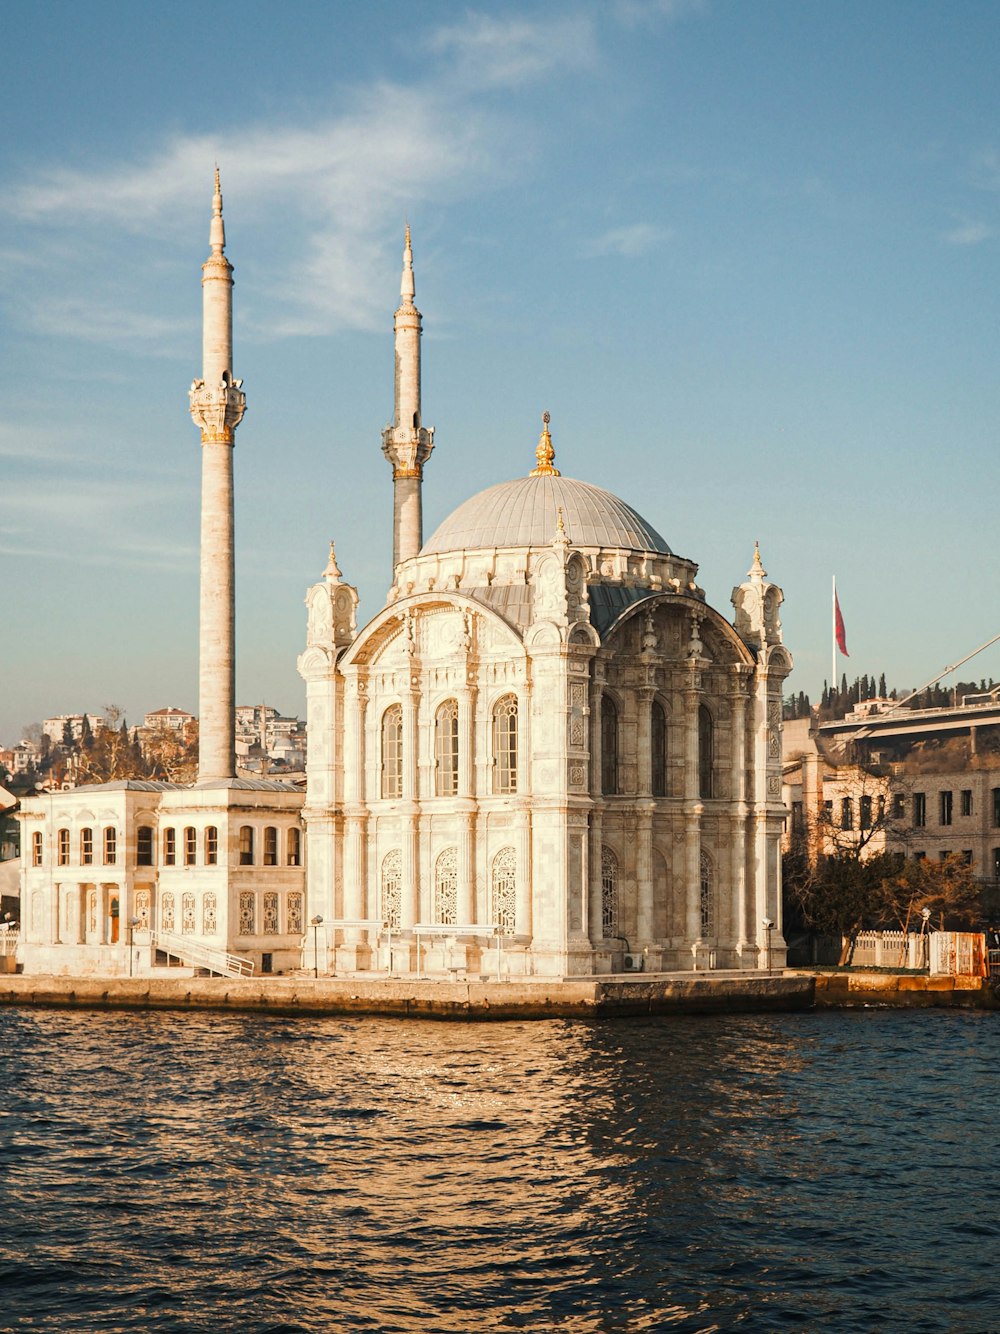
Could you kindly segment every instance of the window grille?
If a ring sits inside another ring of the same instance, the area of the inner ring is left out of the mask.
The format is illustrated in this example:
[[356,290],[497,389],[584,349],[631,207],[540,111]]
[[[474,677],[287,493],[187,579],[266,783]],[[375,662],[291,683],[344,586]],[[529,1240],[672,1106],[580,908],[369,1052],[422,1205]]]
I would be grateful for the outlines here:
[[388,930],[397,931],[401,928],[402,886],[402,861],[400,849],[395,849],[386,854],[382,864],[381,881],[382,918]]
[[301,891],[291,891],[287,897],[287,933],[292,934],[301,934],[303,930],[303,897]]
[[168,932],[173,932],[175,928],[175,897],[174,893],[168,891],[163,894],[161,900],[161,929]]
[[512,847],[507,847],[500,850],[494,858],[492,868],[492,920],[499,925],[504,935],[513,935],[516,930],[516,850]]
[[151,905],[151,897],[149,889],[140,889],[135,892],[134,907],[134,914],[139,920],[139,929],[144,930],[149,928]]
[[217,895],[213,892],[207,892],[203,897],[203,934],[215,934],[218,928],[217,917]]
[[182,934],[194,934],[196,930],[195,897],[193,892],[187,891],[182,894]]
[[255,935],[256,927],[255,896],[254,891],[241,891],[239,897],[239,915],[238,934],[243,935]]
[[613,851],[607,847],[602,847],[601,860],[601,899],[602,935],[605,939],[617,937],[619,933],[618,916],[618,861]]
[[435,869],[436,923],[443,925],[455,925],[458,920],[458,881],[457,850],[453,847],[446,849],[438,856]]
[[279,896],[277,892],[268,891],[263,894],[263,912],[262,917],[264,934],[279,934]]
[[708,854],[702,853],[700,861],[700,931],[702,939],[709,939],[715,936],[715,913],[712,866]]

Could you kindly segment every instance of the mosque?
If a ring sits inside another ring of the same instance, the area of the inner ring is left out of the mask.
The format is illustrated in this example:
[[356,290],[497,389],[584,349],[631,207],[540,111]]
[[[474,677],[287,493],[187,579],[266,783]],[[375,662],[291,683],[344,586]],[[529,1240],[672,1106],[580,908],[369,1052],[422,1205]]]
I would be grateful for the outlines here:
[[24,810],[25,969],[55,972],[122,972],[155,970],[169,958],[223,972],[243,969],[433,976],[561,977],[624,972],[779,967],[784,963],[780,894],[782,690],[791,666],[778,615],[782,596],[755,551],[749,575],[732,593],[733,621],[707,604],[692,561],[679,555],[629,504],[599,487],[560,475],[547,412],[530,470],[467,499],[424,541],[422,477],[435,443],[422,418],[420,340],[410,233],[405,240],[400,304],[395,314],[395,411],[381,443],[393,477],[393,581],[384,606],[358,630],[358,591],[343,577],[332,546],[321,580],[308,590],[306,646],[297,663],[307,690],[308,756],[305,796],[286,783],[236,778],[234,735],[233,445],[246,400],[232,367],[232,285],[217,176],[209,259],[203,267],[204,367],[191,389],[191,413],[202,435],[200,779],[192,788],[130,781],[35,798]]

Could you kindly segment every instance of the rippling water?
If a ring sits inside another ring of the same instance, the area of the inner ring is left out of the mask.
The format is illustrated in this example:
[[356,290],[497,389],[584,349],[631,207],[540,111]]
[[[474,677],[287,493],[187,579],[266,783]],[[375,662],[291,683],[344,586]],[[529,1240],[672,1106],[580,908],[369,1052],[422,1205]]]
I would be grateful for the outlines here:
[[0,1010],[0,1329],[78,1331],[387,1331],[560,1330],[571,1334],[658,1330],[990,1331],[1000,1329],[994,1277],[1000,1197],[995,1109],[1000,1016],[980,1013],[864,1011],[769,1017],[675,1018],[607,1023],[464,1024],[172,1014],[72,1013]]

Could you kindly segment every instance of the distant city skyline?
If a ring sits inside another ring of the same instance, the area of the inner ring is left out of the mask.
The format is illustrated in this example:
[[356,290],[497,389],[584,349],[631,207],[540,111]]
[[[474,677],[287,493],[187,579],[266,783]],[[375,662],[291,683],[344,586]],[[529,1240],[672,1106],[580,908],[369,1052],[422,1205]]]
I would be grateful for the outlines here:
[[[199,440],[187,412],[187,388],[200,371],[201,266],[207,255],[214,162],[222,172],[229,257],[235,267],[235,365],[249,403],[236,443],[237,698],[273,701],[289,716],[306,712],[295,660],[305,641],[304,591],[323,571],[331,538],[344,576],[361,590],[361,624],[379,611],[390,583],[392,486],[379,435],[393,411],[392,328],[405,220],[412,224],[418,305],[424,314],[424,421],[437,429],[424,483],[424,536],[470,493],[531,468],[543,410],[550,410],[557,468],[618,493],[700,569],[699,581],[720,610],[749,567],[758,538],[765,567],[784,591],[783,636],[797,662],[786,688],[818,698],[831,669],[831,576],[835,574],[850,654],[835,671],[915,687],[998,632],[995,593],[1000,263],[1000,103],[992,57],[1000,37],[1000,9],[984,2],[726,6],[706,0],[614,0],[606,4],[339,7],[216,5],[212,41],[194,41],[205,12],[182,0],[143,23],[120,1],[80,9],[14,0],[6,7],[0,100],[8,132],[0,149],[0,567],[3,573],[0,745],[14,745],[24,724],[118,703],[132,722],[164,705],[197,712]],[[960,679],[1000,678],[1000,645],[957,672]]]

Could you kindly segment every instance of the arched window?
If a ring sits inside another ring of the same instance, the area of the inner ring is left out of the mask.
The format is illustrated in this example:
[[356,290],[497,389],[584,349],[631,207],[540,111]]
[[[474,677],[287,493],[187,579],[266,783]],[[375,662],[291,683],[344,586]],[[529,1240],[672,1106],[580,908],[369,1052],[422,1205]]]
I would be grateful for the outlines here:
[[263,865],[268,866],[276,866],[278,862],[278,832],[276,827],[270,826],[264,828],[263,849]]
[[403,754],[402,739],[402,705],[394,704],[384,711],[381,726],[382,767],[382,783],[381,794],[384,799],[399,799],[402,795]]
[[204,843],[204,856],[206,865],[214,865],[218,864],[218,828],[215,826],[209,826],[205,828]]
[[397,931],[401,928],[402,887],[402,862],[400,849],[394,849],[383,858],[381,873],[381,915],[387,930]]
[[154,832],[151,826],[139,826],[137,830],[137,866],[152,866],[154,862]]
[[505,847],[495,855],[492,865],[491,888],[491,917],[493,922],[500,926],[502,933],[506,935],[514,935],[516,928],[516,850],[512,847]]
[[454,698],[443,702],[436,711],[434,743],[435,749],[435,790],[437,796],[450,796],[458,793],[458,703]]
[[239,836],[239,865],[254,865],[254,830],[252,826],[245,825],[240,827]]
[[706,706],[700,704],[698,714],[698,751],[699,773],[699,796],[704,799],[713,797],[714,735],[714,725],[712,717]]
[[81,865],[89,865],[93,863],[93,831],[90,827],[81,829],[80,834],[80,861]]
[[193,827],[186,827],[184,830],[184,865],[188,866],[192,866],[196,864],[197,843],[197,830]]
[[715,915],[713,877],[711,862],[707,854],[702,853],[700,863],[700,932],[702,939],[709,939],[715,936]]
[[442,925],[455,925],[458,921],[458,881],[457,850],[452,847],[444,850],[438,856],[435,867],[435,921]]
[[502,697],[495,705],[493,711],[493,732],[494,792],[498,794],[509,794],[517,792],[518,738],[518,703],[515,695],[511,694]]
[[35,831],[32,835],[32,866],[39,867],[43,865],[43,837],[41,831]]
[[609,695],[603,693],[601,701],[601,789],[603,794],[616,794],[618,790],[618,715],[616,706]]
[[116,864],[117,856],[117,832],[115,826],[108,826],[104,828],[103,839],[103,859],[105,865],[112,865]]
[[68,828],[58,829],[57,840],[57,864],[60,866],[68,865],[70,861],[70,832]]
[[667,775],[667,726],[665,709],[659,701],[653,700],[651,707],[651,788],[653,797],[664,797],[668,796]]
[[300,830],[294,827],[289,829],[287,833],[286,848],[287,866],[297,866],[301,865],[301,855]]
[[176,864],[176,830],[172,827],[166,827],[163,832],[163,864],[166,866],[172,866]]
[[601,895],[602,937],[607,938],[618,937],[618,861],[613,851],[605,845],[602,849],[601,860]]

